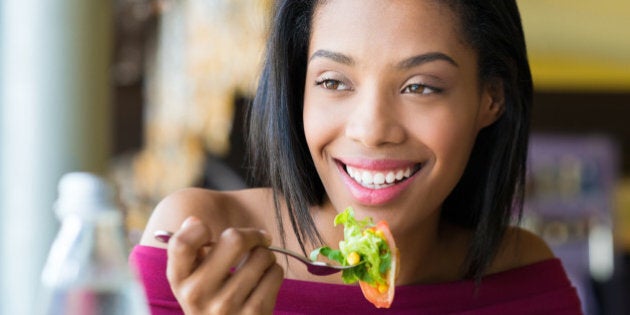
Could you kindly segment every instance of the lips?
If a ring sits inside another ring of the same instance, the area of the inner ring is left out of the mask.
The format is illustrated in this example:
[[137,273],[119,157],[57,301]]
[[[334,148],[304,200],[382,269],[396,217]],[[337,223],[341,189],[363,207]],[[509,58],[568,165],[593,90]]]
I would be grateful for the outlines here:
[[338,160],[337,164],[343,180],[350,192],[357,201],[366,205],[380,205],[391,201],[401,194],[409,185],[418,172],[422,169],[422,164],[402,161],[382,160]]

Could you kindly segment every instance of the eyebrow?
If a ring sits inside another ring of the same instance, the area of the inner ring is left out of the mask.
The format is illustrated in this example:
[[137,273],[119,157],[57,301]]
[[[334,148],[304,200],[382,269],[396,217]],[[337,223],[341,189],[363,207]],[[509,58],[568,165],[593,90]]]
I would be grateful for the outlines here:
[[318,50],[313,53],[309,59],[309,61],[310,61],[318,57],[321,57],[330,59],[336,62],[341,63],[347,65],[352,65],[354,64],[354,60],[350,57],[341,53],[331,51],[327,50]]
[[[446,54],[439,52],[431,52],[428,53],[417,55],[406,59],[400,62],[396,66],[396,68],[403,69],[408,69],[427,63],[440,60],[445,61],[456,67],[460,67],[455,60]],[[344,54],[327,50],[318,50],[313,53],[309,59],[309,62],[317,57],[330,59],[336,62],[347,65],[352,65],[355,63],[353,58]]]
[[426,63],[440,60],[445,61],[456,67],[460,67],[455,60],[449,56],[443,53],[439,52],[431,52],[429,53],[422,54],[408,58],[398,63],[396,67],[400,69],[408,69]]

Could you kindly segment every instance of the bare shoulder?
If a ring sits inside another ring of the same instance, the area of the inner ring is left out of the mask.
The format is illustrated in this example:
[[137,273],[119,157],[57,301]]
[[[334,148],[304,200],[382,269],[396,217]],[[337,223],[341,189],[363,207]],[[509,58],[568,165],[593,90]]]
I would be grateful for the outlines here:
[[158,230],[177,231],[185,219],[191,216],[197,217],[209,227],[215,237],[228,227],[252,227],[264,229],[269,229],[272,225],[273,216],[264,215],[272,210],[273,202],[270,190],[263,188],[224,192],[198,188],[187,188],[172,193],[160,202],[153,211],[145,228],[140,244],[157,247],[165,247],[165,245],[153,239],[154,232]]
[[523,228],[511,226],[507,229],[504,238],[495,258],[487,273],[490,274],[517,268],[554,258],[554,254],[544,240],[537,235]]

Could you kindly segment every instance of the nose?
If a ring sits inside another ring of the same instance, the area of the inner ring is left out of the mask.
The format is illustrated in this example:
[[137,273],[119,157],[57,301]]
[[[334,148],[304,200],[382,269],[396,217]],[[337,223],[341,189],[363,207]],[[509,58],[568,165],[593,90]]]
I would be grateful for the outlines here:
[[405,129],[396,104],[394,98],[387,95],[387,94],[374,89],[375,92],[366,94],[358,99],[354,106],[353,110],[347,120],[345,131],[345,135],[352,140],[360,143],[367,147],[376,147],[388,144],[397,144],[402,143],[405,139]]

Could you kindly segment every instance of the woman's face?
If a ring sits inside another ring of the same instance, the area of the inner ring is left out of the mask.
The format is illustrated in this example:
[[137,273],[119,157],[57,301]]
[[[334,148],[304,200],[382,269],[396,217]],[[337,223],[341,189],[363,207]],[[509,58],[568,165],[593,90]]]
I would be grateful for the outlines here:
[[446,6],[436,1],[402,0],[393,1],[371,0],[332,0],[318,7],[313,18],[308,54],[303,116],[306,140],[317,170],[334,208],[340,211],[352,205],[361,217],[368,215],[378,219],[386,219],[394,226],[410,225],[436,213],[463,173],[478,131],[494,121],[501,108],[488,90],[478,82],[476,53],[462,40],[456,15]]

